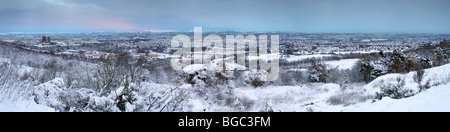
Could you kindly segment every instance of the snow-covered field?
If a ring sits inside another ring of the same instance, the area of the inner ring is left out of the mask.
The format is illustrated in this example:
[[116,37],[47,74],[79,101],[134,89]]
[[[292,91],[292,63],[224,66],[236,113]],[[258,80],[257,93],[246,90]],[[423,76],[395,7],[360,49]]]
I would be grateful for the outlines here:
[[291,55],[287,58],[285,59],[290,62],[295,61],[299,61],[307,59],[316,58],[321,59],[319,58],[332,56],[334,55],[321,54],[318,54],[314,55]]
[[279,58],[279,54],[271,53],[273,54],[264,54],[257,56],[247,56],[248,59],[251,60],[266,59],[270,59],[268,60],[272,59]]
[[340,59],[342,60],[330,61],[326,61],[325,64],[326,64],[332,67],[332,68],[336,68],[337,67],[339,69],[351,69],[359,59]]
[[[345,52],[335,52],[335,54],[368,54],[373,53],[377,53],[381,52],[376,50],[373,50],[369,51],[359,51]],[[394,51],[391,50],[389,51],[382,51],[385,53],[389,53]]]
[[335,84],[322,84],[318,83],[316,84],[310,84],[298,86],[270,86],[263,88],[242,88],[236,89],[236,92],[239,97],[245,97],[255,101],[255,106],[259,106],[261,107],[256,107],[249,111],[257,111],[261,109],[263,105],[269,104],[277,111],[291,112],[300,111],[305,111],[308,106],[325,100],[334,93],[336,93],[340,89],[339,85]]

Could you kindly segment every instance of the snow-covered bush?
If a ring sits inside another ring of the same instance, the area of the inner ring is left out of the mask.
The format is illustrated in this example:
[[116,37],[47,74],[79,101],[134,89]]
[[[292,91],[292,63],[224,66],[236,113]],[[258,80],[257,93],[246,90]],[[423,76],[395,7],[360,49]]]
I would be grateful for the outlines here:
[[210,81],[212,81],[212,85],[226,85],[230,83],[230,79],[231,80],[235,78],[234,73],[234,71],[217,71],[216,70],[215,75],[212,79],[214,79]]
[[32,87],[32,83],[25,80],[21,80],[21,76],[19,72],[18,72],[20,68],[7,62],[2,62],[4,63],[0,63],[0,102],[6,100],[17,100],[21,99],[28,98],[29,91]]
[[394,49],[393,53],[388,56],[388,60],[389,72],[392,73],[401,73],[405,72],[406,66],[405,56],[401,51],[395,50]]
[[205,86],[207,82],[206,81],[208,78],[207,74],[206,67],[205,67],[201,64],[192,64],[194,65],[190,65],[184,68],[183,69],[183,73],[181,78],[185,78],[186,83],[192,84],[196,86],[203,87]]
[[432,62],[430,58],[431,57],[425,57],[419,56],[421,57],[418,57],[419,64],[419,68],[425,69],[433,67],[432,66]]
[[226,99],[226,106],[228,106],[232,108],[236,111],[241,111],[239,112],[246,111],[252,108],[255,102],[254,101],[249,99],[245,97],[231,97]]
[[103,96],[101,97],[95,96],[89,100],[89,103],[87,107],[88,111],[95,112],[116,112],[120,110],[115,106],[114,101],[107,97]]
[[178,78],[184,78],[185,82],[192,85],[187,92],[195,93],[194,95],[202,98],[211,103],[224,104],[225,100],[233,95],[233,90],[232,86],[236,84],[234,84],[235,75],[235,71],[220,71],[222,70],[214,71],[208,71],[204,65],[198,64],[193,64],[183,68],[183,74]]
[[273,106],[273,102],[271,101],[268,102],[267,101],[263,107],[259,112],[279,112],[281,111],[277,109]]
[[33,96],[34,94],[34,100],[36,103],[45,105],[54,108],[59,111],[84,111],[86,106],[87,106],[90,99],[94,94],[94,91],[90,89],[80,88],[82,89],[67,89],[62,78],[55,78],[55,79],[45,83],[39,85],[35,87],[35,89],[32,94]]
[[384,58],[380,58],[379,60],[373,61],[372,60],[372,64],[371,64],[374,68],[371,75],[372,78],[376,78],[383,75],[387,74],[389,70],[388,67],[388,59]]
[[359,62],[360,66],[360,72],[365,82],[368,83],[373,80],[372,75],[372,73],[374,69],[374,67],[371,62],[368,58],[366,58]]
[[405,84],[405,81],[406,80],[399,77],[396,79],[397,83],[398,84],[393,84],[383,85],[380,87],[381,91],[379,94],[378,91],[375,95],[375,99],[381,100],[384,97],[389,97],[393,99],[398,99],[405,98],[409,97],[414,96],[414,92],[411,90],[406,89],[404,88]]
[[131,84],[126,81],[124,85],[124,86],[119,87],[118,89],[114,91],[115,98],[114,99],[117,103],[116,105],[121,111],[132,112],[138,109],[142,109],[143,107],[142,105],[144,101],[139,95],[136,91],[138,90],[135,84]]
[[260,87],[265,85],[266,83],[266,82],[261,80],[261,76],[268,73],[266,72],[268,71],[262,70],[251,70],[249,71],[244,73],[246,78],[245,77],[245,82],[250,85],[254,87]]
[[148,103],[146,110],[146,111],[155,112],[161,112],[184,111],[190,111],[190,110],[192,106],[186,101],[190,98],[188,92],[188,91],[192,90],[192,86],[189,84],[185,84],[177,87],[172,85],[158,84],[150,83],[146,82],[141,84],[140,94],[141,93],[149,96],[147,101]]
[[113,91],[107,96],[94,96],[89,100],[89,104],[87,106],[86,111],[105,112],[128,112],[143,111],[145,103],[144,97],[141,96],[136,92],[137,90],[134,84],[124,84],[126,85],[122,86],[117,89]]
[[417,70],[414,74],[413,77],[414,83],[415,81],[418,85],[419,91],[417,92],[422,92],[422,91],[430,88],[431,87],[430,84],[430,80],[429,80],[424,84],[422,84],[422,82],[425,76],[425,70],[421,69]]
[[316,63],[309,68],[310,74],[309,78],[311,82],[321,82],[325,83],[327,82],[327,78],[329,73],[329,69],[326,68],[328,67],[324,64],[320,63]]
[[209,86],[223,85],[228,84],[230,80],[234,79],[234,71],[208,71],[203,65],[199,64],[193,64],[195,65],[190,65],[184,68],[180,78],[184,78],[186,83],[192,84],[196,86],[202,87]]
[[144,96],[137,93],[138,89],[135,84],[128,84],[126,83],[122,86],[115,90],[110,91],[110,93],[104,96],[94,90],[90,89],[82,88],[66,88],[63,78],[55,78],[55,79],[45,83],[36,86],[32,94],[36,103],[46,105],[50,107],[54,108],[59,111],[79,111],[112,112],[118,112],[122,111],[124,112],[143,111],[145,103]]
[[60,111],[83,111],[83,107],[84,109],[88,104],[89,100],[91,96],[89,95],[93,95],[94,91],[92,89],[88,89],[82,88],[80,89],[66,89],[65,92],[60,92],[59,98],[58,99],[61,103],[61,104],[58,109]]

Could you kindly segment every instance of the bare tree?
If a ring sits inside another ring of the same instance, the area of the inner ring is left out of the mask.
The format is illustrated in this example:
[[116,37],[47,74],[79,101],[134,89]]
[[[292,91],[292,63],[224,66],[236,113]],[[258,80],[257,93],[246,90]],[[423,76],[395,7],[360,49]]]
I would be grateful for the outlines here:
[[415,54],[413,53],[409,53],[406,58],[406,65],[408,72],[413,71],[414,71],[418,70],[419,66],[419,63]]
[[100,64],[96,73],[95,76],[97,80],[97,92],[100,92],[101,95],[105,94],[105,92],[110,91],[112,87],[115,87],[117,82],[116,81],[116,69],[113,64],[110,60],[106,60]]
[[445,60],[442,49],[439,47],[437,47],[434,52],[433,55],[433,66],[440,66],[444,64],[445,64]]

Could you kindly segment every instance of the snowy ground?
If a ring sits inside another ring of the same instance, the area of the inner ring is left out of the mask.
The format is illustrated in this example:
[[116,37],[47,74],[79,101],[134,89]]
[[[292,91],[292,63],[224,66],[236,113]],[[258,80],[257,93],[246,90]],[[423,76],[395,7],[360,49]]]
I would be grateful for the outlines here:
[[330,61],[326,61],[325,64],[326,64],[332,67],[332,68],[336,68],[337,67],[339,69],[351,69],[359,59],[340,59],[342,60]]
[[[376,50],[373,50],[369,51],[359,51],[345,52],[335,52],[335,54],[368,54],[373,53],[377,53],[381,52]],[[394,51],[382,51],[385,53],[389,53]]]
[[56,111],[54,109],[43,105],[37,104],[33,101],[31,100],[27,100],[29,101],[12,101],[0,102],[0,112],[52,112]]
[[291,55],[287,58],[285,59],[290,62],[294,61],[298,61],[307,59],[312,58],[319,58],[319,59],[323,57],[327,57],[332,56],[334,55],[319,54],[315,54],[317,55]]
[[[389,98],[384,98],[381,100],[374,103],[367,102],[356,105],[354,108],[349,111],[370,111],[393,112],[416,112],[435,111],[446,112],[450,111],[450,82],[450,64],[441,66],[431,68],[425,70],[425,81],[430,80],[431,84],[435,86],[414,96],[407,98],[397,100]],[[414,72],[411,72],[407,74],[390,74],[380,77],[376,79],[370,83],[364,86],[368,93],[374,93],[380,90],[377,88],[381,85],[391,83],[395,83],[395,78],[400,77],[405,79],[406,83],[405,88],[417,91],[417,85],[412,79]]]
[[[337,107],[330,107],[324,111],[356,111],[354,112],[362,111],[371,112],[369,111],[380,112],[416,112],[435,111],[439,111],[446,112],[450,111],[450,82],[450,64],[441,66],[425,69],[425,74],[424,81],[430,80],[432,86],[431,88],[416,95],[408,98],[398,99],[384,98],[381,100],[372,103],[371,100],[346,107],[339,106]],[[363,86],[365,93],[370,95],[376,92],[380,91],[379,86],[387,84],[396,84],[396,78],[399,77],[404,78],[406,82],[405,89],[409,89],[417,92],[418,86],[412,79],[414,72],[411,72],[406,74],[390,74],[382,76],[376,79],[370,83]]]
[[268,60],[272,59],[279,58],[279,54],[277,53],[274,53],[270,54],[264,54],[257,56],[247,56],[247,57],[250,61],[254,60],[263,59],[270,59]]
[[425,70],[425,80],[431,80],[431,84],[435,85],[428,90],[409,98],[396,100],[389,98],[385,98],[372,104],[373,95],[380,90],[380,85],[395,84],[397,76],[406,79],[405,89],[410,89],[417,92],[417,85],[412,79],[414,72],[403,74],[389,74],[380,77],[368,84],[350,84],[341,86],[337,84],[306,84],[298,86],[271,86],[256,88],[236,88],[236,94],[240,97],[254,100],[255,107],[247,111],[259,111],[264,104],[269,104],[275,109],[279,111],[336,111],[340,112],[351,111],[398,111],[402,112],[417,111],[450,111],[450,69],[450,64],[432,68]]
[[391,112],[450,112],[450,84],[445,85],[437,86],[430,89],[419,94],[409,98],[401,99],[397,100],[389,98],[384,98],[383,100],[372,103],[366,103],[360,104],[359,108],[352,109],[351,111],[355,111],[368,112],[372,111]]
[[[429,89],[414,96],[398,100],[387,98],[372,103],[373,95],[380,90],[380,86],[388,84],[395,84],[398,77],[405,79],[406,83],[405,88],[410,90],[417,91],[417,85],[412,79],[414,72],[403,74],[390,74],[382,76],[367,84],[350,84],[342,85],[329,83],[325,84],[319,83],[313,83],[303,84],[296,86],[266,86],[254,88],[252,87],[242,87],[234,88],[235,96],[242,102],[249,102],[249,107],[241,111],[259,111],[270,105],[274,111],[290,112],[289,111],[301,112],[308,111],[341,111],[345,112],[350,111],[383,111],[442,111],[450,112],[450,64],[442,66],[430,68],[425,70],[425,81],[430,80],[432,87]],[[37,104],[29,98],[17,101],[5,100],[0,100],[0,112],[8,111],[15,112],[27,112],[31,111],[42,112],[51,112],[56,110],[42,104]],[[193,105],[192,111],[237,111],[236,106],[229,106],[219,105],[209,102],[202,98],[193,96],[188,103]],[[344,69],[353,66],[358,59],[344,59],[339,61],[327,61],[326,64],[339,67]],[[150,89],[157,91],[157,87],[163,89],[174,86],[170,85],[156,85],[151,82],[146,90]],[[40,85],[44,87],[51,86],[52,83],[62,85],[62,79],[56,79]],[[28,71],[32,68],[24,66],[18,72]],[[203,68],[199,66],[192,66],[191,69]]]
[[[415,72],[409,72],[411,73],[401,74],[389,74],[379,77],[368,84],[364,86],[364,89],[373,94],[379,91],[379,87],[382,85],[391,84],[396,84],[396,78],[401,77],[399,78],[405,79],[406,84],[404,88],[409,89],[416,91],[418,86],[415,82],[414,83],[413,76]],[[441,66],[428,69],[425,69],[424,84],[426,80],[430,80],[431,85],[436,85],[445,84],[449,82],[450,76],[450,64],[449,64]]]
[[297,86],[271,86],[263,88],[244,88],[236,89],[236,92],[239,97],[246,97],[249,99],[256,101],[254,106],[261,106],[259,107],[254,107],[251,111],[258,111],[267,103],[269,104],[277,110],[286,112],[305,111],[308,106],[325,100],[334,93],[340,89],[338,84],[308,84],[307,85]]

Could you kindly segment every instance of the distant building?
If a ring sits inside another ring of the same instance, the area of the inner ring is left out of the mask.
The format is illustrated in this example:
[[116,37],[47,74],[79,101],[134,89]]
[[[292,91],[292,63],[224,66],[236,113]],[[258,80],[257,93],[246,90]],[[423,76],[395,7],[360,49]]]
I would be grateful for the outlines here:
[[46,36],[42,36],[42,39],[40,44],[43,45],[54,45],[57,43],[53,43],[52,44],[51,39],[48,35],[48,37]]
[[43,36],[42,35],[42,39],[41,42],[44,43],[50,43],[51,42],[51,38],[48,36],[49,37]]

